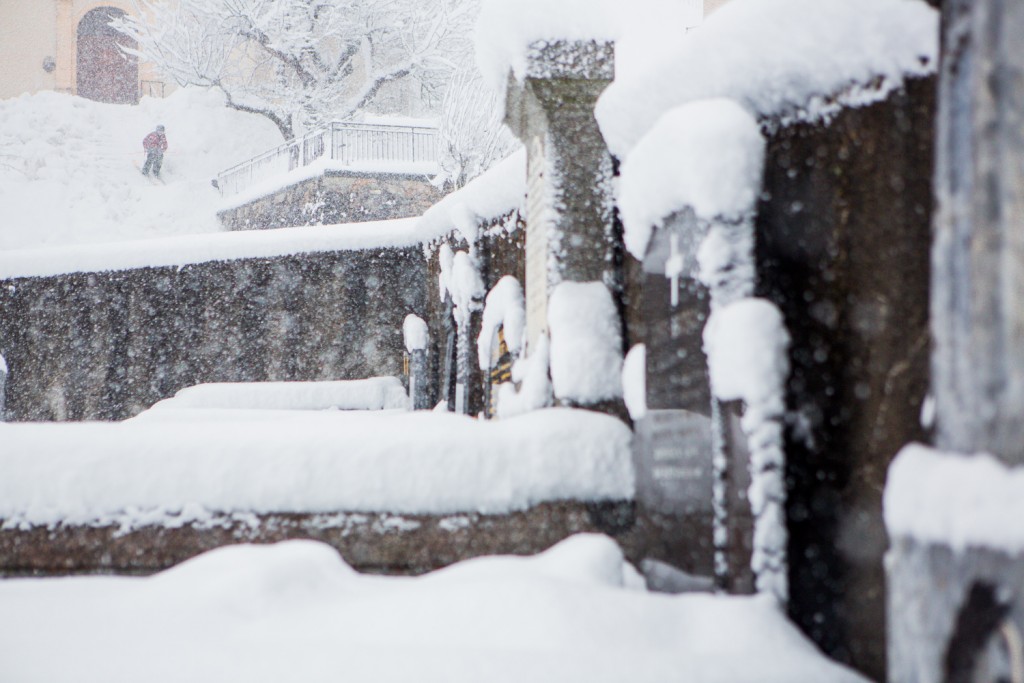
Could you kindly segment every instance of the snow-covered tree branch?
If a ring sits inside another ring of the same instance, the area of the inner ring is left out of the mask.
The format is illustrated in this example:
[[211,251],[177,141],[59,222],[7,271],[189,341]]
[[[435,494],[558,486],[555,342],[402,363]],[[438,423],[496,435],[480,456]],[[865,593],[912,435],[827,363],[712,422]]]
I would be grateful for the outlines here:
[[385,85],[406,78],[416,78],[430,90],[439,89],[454,68],[454,56],[468,37],[471,4],[454,0],[175,0],[133,0],[137,11],[113,24],[138,43],[138,50],[125,50],[155,64],[165,77],[183,86],[188,85],[223,89],[231,108],[263,115],[273,121],[286,139],[325,120],[349,118],[369,105]]

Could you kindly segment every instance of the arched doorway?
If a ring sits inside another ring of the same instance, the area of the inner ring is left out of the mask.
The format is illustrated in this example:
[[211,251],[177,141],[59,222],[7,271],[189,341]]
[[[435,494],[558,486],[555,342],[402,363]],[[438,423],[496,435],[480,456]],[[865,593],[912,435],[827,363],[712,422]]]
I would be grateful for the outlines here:
[[110,7],[100,7],[90,11],[82,18],[77,31],[77,95],[97,101],[111,103],[138,103],[139,70],[137,57],[123,53],[117,45],[135,48],[137,43],[110,27],[110,21],[125,15],[124,11]]

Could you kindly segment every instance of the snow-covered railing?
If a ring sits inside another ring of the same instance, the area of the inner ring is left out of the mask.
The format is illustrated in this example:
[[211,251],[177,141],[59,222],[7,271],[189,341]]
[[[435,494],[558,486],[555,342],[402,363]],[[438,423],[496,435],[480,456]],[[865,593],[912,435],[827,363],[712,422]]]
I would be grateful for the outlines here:
[[365,166],[380,172],[389,170],[404,171],[413,168],[427,172],[436,171],[437,157],[437,129],[429,126],[348,123],[334,122],[327,126],[285,143],[254,158],[219,173],[216,182],[223,197],[237,194],[259,181],[303,167],[322,159],[344,166]]

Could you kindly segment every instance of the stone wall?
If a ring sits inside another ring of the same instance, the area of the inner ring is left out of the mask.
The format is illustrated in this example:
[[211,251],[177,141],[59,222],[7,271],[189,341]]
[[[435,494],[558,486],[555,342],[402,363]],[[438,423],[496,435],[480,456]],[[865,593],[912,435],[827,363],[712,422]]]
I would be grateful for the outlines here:
[[152,574],[209,550],[236,543],[271,543],[294,539],[312,539],[332,545],[357,571],[396,574],[420,574],[475,556],[494,554],[535,554],[574,534],[588,532],[616,535],[636,560],[659,552],[645,550],[649,541],[629,502],[588,503],[566,501],[541,503],[525,511],[501,515],[469,513],[442,516],[344,512],[325,514],[275,514],[215,519],[211,522],[173,527],[151,526],[122,530],[117,526],[40,526],[0,529],[0,576],[50,576],[80,574]]
[[758,210],[755,243],[759,294],[780,307],[792,339],[787,403],[793,417],[786,434],[791,616],[826,652],[877,679],[885,678],[884,579],[882,559],[887,543],[881,516],[881,498],[888,464],[903,445],[926,436],[919,424],[920,409],[928,388],[929,248],[931,233],[934,79],[913,81],[880,104],[843,110],[828,124],[797,124],[775,130],[768,138],[763,194]]
[[83,273],[0,281],[0,351],[9,365],[6,411],[8,420],[124,420],[182,388],[202,382],[351,379],[403,373],[402,322],[408,313],[424,314],[426,266],[420,247],[291,255],[100,273]]
[[324,225],[370,221],[419,216],[442,197],[443,193],[430,183],[430,179],[422,175],[368,173],[328,170],[322,175],[302,181],[256,200],[219,212],[218,216],[222,224],[229,230],[267,229],[307,225]]

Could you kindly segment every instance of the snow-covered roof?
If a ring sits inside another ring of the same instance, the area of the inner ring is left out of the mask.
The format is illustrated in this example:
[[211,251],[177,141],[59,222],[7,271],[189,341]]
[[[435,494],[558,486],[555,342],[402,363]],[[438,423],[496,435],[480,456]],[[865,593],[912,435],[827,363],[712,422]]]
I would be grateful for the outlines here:
[[972,547],[988,547],[1016,553],[1024,551],[1024,467],[1010,468],[987,454],[961,454],[942,452],[920,444],[912,444],[903,448],[890,466],[883,501],[885,523],[891,536],[909,538],[925,543],[944,544],[958,551]]
[[598,101],[596,113],[603,134],[613,154],[623,159],[664,112],[686,103],[716,97],[732,98],[758,117],[825,116],[841,104],[865,104],[882,99],[910,77],[933,73],[937,62],[939,12],[918,0],[733,0],[709,17],[697,31],[677,35],[674,47],[654,46],[660,57],[653,65],[636,43],[651,40],[647,32],[624,32],[616,60],[616,79]]

